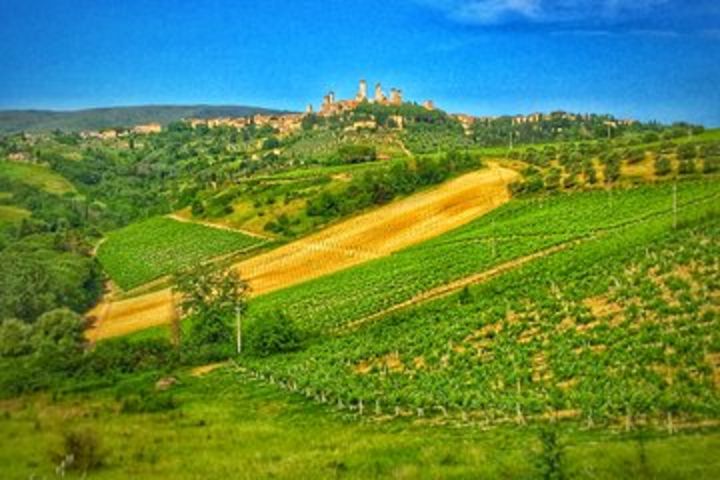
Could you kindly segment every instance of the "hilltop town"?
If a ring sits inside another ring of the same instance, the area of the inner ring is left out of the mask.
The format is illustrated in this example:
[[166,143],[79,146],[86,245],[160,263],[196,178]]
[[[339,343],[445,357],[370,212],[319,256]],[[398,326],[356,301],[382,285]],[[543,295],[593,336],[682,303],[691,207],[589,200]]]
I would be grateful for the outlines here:
[[[369,94],[368,82],[364,79],[359,81],[357,91],[353,98],[338,99],[334,91],[329,91],[322,99],[317,110],[312,103],[308,105],[303,113],[259,113],[241,116],[193,117],[182,119],[194,128],[201,127],[213,128],[226,127],[241,129],[252,126],[261,128],[268,127],[281,137],[287,137],[301,130],[304,122],[309,118],[326,119],[349,115],[365,104],[370,107],[387,107],[389,124],[393,129],[402,130],[407,126],[407,118],[399,112],[401,107],[411,105],[416,106],[427,112],[440,111],[433,100],[426,100],[421,103],[409,102],[405,100],[402,89],[392,87],[388,94],[379,82],[374,86],[373,96]],[[515,128],[523,128],[544,122],[559,123],[592,123],[599,118],[602,127],[611,130],[636,125],[638,121],[630,119],[617,119],[609,115],[577,114],[560,111],[547,113],[536,112],[525,115],[479,116],[462,113],[443,114],[460,125],[467,136],[471,136],[475,128],[491,126],[497,122],[506,123]],[[157,121],[125,128],[109,128],[98,131],[81,131],[82,138],[96,138],[105,140],[125,137],[131,134],[138,135],[156,134],[162,131],[163,125]],[[356,118],[344,128],[351,130],[374,129],[380,126],[374,114],[370,113],[361,119]],[[558,125],[554,127],[557,132],[563,131],[564,126]]]

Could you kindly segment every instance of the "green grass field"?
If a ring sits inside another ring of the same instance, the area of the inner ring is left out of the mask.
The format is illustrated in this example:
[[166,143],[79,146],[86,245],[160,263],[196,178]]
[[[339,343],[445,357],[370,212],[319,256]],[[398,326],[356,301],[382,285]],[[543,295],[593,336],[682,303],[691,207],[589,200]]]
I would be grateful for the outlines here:
[[31,164],[4,161],[0,161],[0,175],[13,180],[19,181],[46,191],[50,193],[61,195],[67,193],[75,191],[75,187],[66,179],[57,173],[44,166]]
[[[509,427],[486,430],[478,426],[455,427],[410,420],[391,422],[358,422],[352,415],[313,405],[296,396],[284,394],[277,389],[239,380],[232,371],[219,371],[199,379],[183,375],[169,393],[179,405],[175,410],[153,413],[121,413],[126,391],[145,389],[152,398],[152,386],[156,376],[148,375],[94,394],[68,394],[55,400],[48,396],[26,397],[0,402],[0,476],[7,479],[50,478],[56,474],[50,453],[59,450],[63,431],[90,429],[96,433],[106,454],[104,466],[86,476],[103,480],[132,478],[163,479],[237,478],[321,479],[424,478],[541,478],[542,450],[537,428],[518,429]],[[584,431],[560,423],[557,428],[562,451],[561,467],[567,478],[594,479],[714,479],[720,477],[720,462],[715,454],[720,448],[720,434],[712,430],[690,432],[667,436],[658,432],[632,433]],[[78,474],[67,473],[66,478],[85,478]]]
[[198,224],[181,222],[163,217],[156,217],[109,233],[107,239],[98,249],[98,259],[110,277],[123,289],[133,288],[165,275],[174,273],[182,268],[223,255],[252,248],[261,244],[258,239],[236,232],[212,228]]

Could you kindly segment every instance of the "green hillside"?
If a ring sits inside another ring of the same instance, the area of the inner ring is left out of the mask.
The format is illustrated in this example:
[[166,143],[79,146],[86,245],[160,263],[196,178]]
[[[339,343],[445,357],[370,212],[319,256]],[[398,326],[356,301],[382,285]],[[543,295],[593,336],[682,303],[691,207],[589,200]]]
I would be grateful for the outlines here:
[[126,127],[155,122],[165,125],[171,122],[187,118],[241,117],[250,115],[280,113],[276,110],[245,106],[218,106],[208,105],[174,106],[151,105],[147,106],[112,107],[65,111],[37,110],[0,110],[0,134],[14,133],[23,131],[30,132],[46,132],[56,130],[71,132],[86,130],[98,130],[106,128]]
[[[102,138],[57,131],[0,135],[0,430],[0,472],[11,479],[62,474],[100,478],[193,478],[215,476],[258,478],[716,478],[720,396],[719,292],[720,288],[720,144],[717,131],[684,124],[622,123],[608,139],[609,116],[552,114],[517,126],[510,117],[483,120],[467,128],[454,115],[409,104],[378,108],[363,104],[332,117],[308,115],[287,131],[259,125],[213,127],[174,121],[159,133]],[[495,209],[433,239],[320,276],[304,275],[352,250],[333,236],[314,243],[309,234],[366,218],[359,214],[405,199],[376,213],[383,218],[371,235],[357,239],[357,253],[372,244],[373,235],[392,241],[397,228],[425,228],[427,219],[492,198]],[[248,298],[243,283],[224,268],[230,263],[279,244],[278,269],[249,278],[251,291],[262,280],[279,289]],[[507,193],[481,180],[483,168],[515,172]],[[155,279],[198,265],[171,291]],[[414,214],[402,209],[419,191],[428,205]],[[293,248],[310,254],[312,262],[292,264]],[[438,186],[451,192],[440,200],[426,191]],[[469,186],[445,183],[469,172]],[[86,472],[73,461],[92,460]]]
[[0,161],[0,176],[8,180],[23,183],[30,186],[35,187],[50,193],[59,195],[74,192],[75,188],[72,183],[62,176],[51,169],[41,165],[12,162],[6,162]]
[[[333,333],[299,353],[276,356],[269,360],[247,358],[241,362],[251,368],[251,374],[318,401],[360,412],[364,404],[367,415],[436,416],[458,422],[517,423],[567,417],[589,425],[655,424],[672,431],[675,423],[716,419],[720,400],[717,393],[718,358],[720,354],[717,288],[720,277],[717,263],[720,234],[716,188],[714,197],[683,207],[676,230],[669,214],[630,220],[606,231],[598,230],[577,245],[518,268],[457,295],[401,310],[348,330]],[[350,320],[343,310],[333,308],[336,325]],[[342,278],[334,278],[339,299],[347,295]],[[302,325],[314,328],[313,316],[300,317]],[[438,250],[426,249],[428,259],[438,254]]]

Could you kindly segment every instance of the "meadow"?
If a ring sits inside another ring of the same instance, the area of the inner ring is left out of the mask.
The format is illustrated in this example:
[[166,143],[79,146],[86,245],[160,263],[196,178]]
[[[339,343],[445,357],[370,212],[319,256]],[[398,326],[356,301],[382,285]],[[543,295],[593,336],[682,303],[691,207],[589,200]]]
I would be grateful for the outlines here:
[[[185,373],[179,376],[180,383],[161,395],[152,391],[157,375],[137,377],[93,394],[73,393],[31,396],[0,402],[0,473],[6,478],[48,478],[57,474],[51,453],[61,450],[62,437],[65,432],[93,432],[103,452],[104,467],[88,473],[86,478],[106,479],[147,478],[195,479],[200,478],[360,479],[379,478],[542,478],[550,452],[542,445],[539,428],[499,428],[488,430],[474,426],[452,427],[420,421],[358,422],[353,414],[311,404],[271,387],[239,378],[231,368],[198,379]],[[555,428],[563,473],[569,478],[590,479],[632,479],[641,478],[714,479],[720,475],[720,465],[714,454],[720,447],[720,435],[715,431],[679,433],[671,437],[651,432],[586,431],[559,423]],[[128,408],[128,398],[141,390],[149,397],[164,395],[174,398],[163,411],[137,412]],[[84,478],[81,473],[65,472],[65,478]]]
[[112,280],[123,289],[130,289],[202,261],[240,251],[246,251],[260,246],[262,241],[237,232],[208,227],[198,224],[182,222],[162,217],[155,217],[109,233],[106,241],[99,246],[97,254],[98,259]]

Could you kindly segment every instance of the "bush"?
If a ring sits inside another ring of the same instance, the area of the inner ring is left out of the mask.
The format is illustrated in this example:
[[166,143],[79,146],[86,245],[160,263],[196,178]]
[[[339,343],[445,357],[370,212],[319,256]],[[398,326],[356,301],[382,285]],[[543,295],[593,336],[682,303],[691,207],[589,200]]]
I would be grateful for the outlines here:
[[657,157],[654,164],[655,172],[656,176],[665,176],[671,173],[672,169],[671,163],[668,157],[664,155],[661,155]]
[[30,339],[32,331],[32,327],[26,323],[16,319],[8,319],[0,323],[0,357],[15,357],[24,355],[31,352],[31,346]]
[[693,159],[681,159],[679,166],[679,174],[692,174],[696,173],[696,167],[695,163]]
[[461,305],[467,305],[472,303],[474,299],[473,295],[470,291],[468,286],[465,286],[461,291],[458,297],[458,300]]
[[121,409],[121,413],[155,413],[173,410],[177,408],[179,404],[173,395],[166,393],[157,393],[153,392],[140,395],[131,395],[122,400]]
[[557,431],[548,427],[540,430],[540,438],[542,449],[540,457],[538,459],[538,466],[541,473],[541,477],[545,480],[561,480],[566,478],[563,466],[563,458],[564,456],[563,447],[559,441]]
[[268,315],[258,318],[251,324],[247,334],[249,350],[255,355],[260,356],[267,356],[278,353],[284,353],[294,351],[299,349],[301,345],[301,336],[293,321],[286,316],[283,312],[278,311]]
[[167,339],[146,339],[135,341],[131,341],[125,338],[118,338],[99,342],[93,350],[89,352],[84,363],[86,369],[93,373],[100,375],[131,373],[143,370],[169,369],[176,365],[178,360],[177,351]]
[[337,153],[340,163],[349,164],[371,162],[376,160],[377,156],[375,147],[370,145],[357,145],[350,144],[339,147]]
[[53,461],[58,464],[57,470],[63,473],[63,477],[66,470],[72,470],[82,472],[87,472],[99,468],[104,464],[106,453],[102,450],[100,439],[96,432],[90,429],[80,430],[66,431],[63,435],[62,447],[60,451],[52,453]]
[[720,156],[709,156],[705,158],[703,166],[703,173],[714,173],[720,170]]
[[228,316],[221,313],[205,312],[191,315],[189,333],[182,349],[182,362],[188,364],[199,364],[224,360],[232,356],[235,350],[234,331]]

